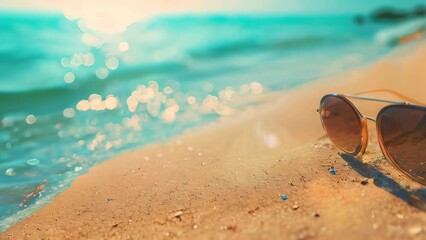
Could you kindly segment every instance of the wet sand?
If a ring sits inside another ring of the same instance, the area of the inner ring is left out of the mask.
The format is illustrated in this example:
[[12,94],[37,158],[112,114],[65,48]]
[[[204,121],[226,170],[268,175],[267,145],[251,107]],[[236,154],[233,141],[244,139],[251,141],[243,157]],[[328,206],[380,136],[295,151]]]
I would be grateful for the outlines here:
[[[326,93],[353,93],[382,88],[393,89],[426,103],[426,44],[418,46],[400,50],[385,58],[365,67],[340,74],[331,78],[318,80],[289,91],[271,94],[263,100],[263,105],[247,109],[243,114],[224,118],[217,123],[198,129],[163,144],[152,145],[127,153],[98,165],[76,180],[72,186],[48,205],[0,235],[0,239],[79,239],[83,238],[100,239],[166,239],[170,238],[203,239],[426,239],[425,189],[405,177],[390,166],[381,154],[371,122],[371,137],[370,144],[362,161],[340,153],[325,137],[316,111],[320,98]],[[383,104],[354,101],[365,115],[375,116]],[[374,96],[395,99],[392,95],[375,93]]]

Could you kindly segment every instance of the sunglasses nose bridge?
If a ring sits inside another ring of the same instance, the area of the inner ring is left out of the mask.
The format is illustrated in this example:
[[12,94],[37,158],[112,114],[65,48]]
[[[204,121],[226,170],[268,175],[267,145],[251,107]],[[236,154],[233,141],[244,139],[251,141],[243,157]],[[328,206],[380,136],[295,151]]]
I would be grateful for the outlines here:
[[369,116],[363,116],[364,119],[369,120],[375,122],[376,122],[376,118]]
[[370,116],[364,115],[361,114],[362,133],[362,142],[360,151],[357,155],[358,157],[362,157],[364,154],[369,144],[370,138],[368,131],[368,126],[367,122],[370,121],[374,122],[376,126],[376,118]]

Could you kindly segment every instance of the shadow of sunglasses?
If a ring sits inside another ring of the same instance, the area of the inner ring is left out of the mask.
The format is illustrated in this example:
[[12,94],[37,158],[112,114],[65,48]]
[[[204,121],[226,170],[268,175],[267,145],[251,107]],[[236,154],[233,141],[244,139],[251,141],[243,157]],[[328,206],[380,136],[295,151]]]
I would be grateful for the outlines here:
[[349,164],[357,173],[366,178],[372,178],[374,181],[374,185],[381,188],[402,200],[412,206],[418,209],[426,212],[426,188],[414,189],[408,189],[404,187],[398,183],[388,176],[383,173],[373,166],[362,162],[355,157],[348,154],[344,153],[340,154],[341,158]]

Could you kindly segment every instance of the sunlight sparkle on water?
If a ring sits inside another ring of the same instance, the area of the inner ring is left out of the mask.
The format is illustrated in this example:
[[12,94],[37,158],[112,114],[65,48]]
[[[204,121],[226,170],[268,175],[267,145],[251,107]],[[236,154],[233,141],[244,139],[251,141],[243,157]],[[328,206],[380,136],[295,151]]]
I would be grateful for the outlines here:
[[6,175],[9,176],[15,176],[16,174],[16,173],[13,168],[8,168],[5,172]]
[[67,68],[71,66],[69,58],[65,57],[64,56],[61,60],[61,63],[63,67]]
[[73,118],[75,115],[75,110],[72,108],[67,108],[65,109],[64,109],[63,113],[64,117],[69,118]]
[[76,108],[77,110],[82,111],[94,110],[95,111],[109,110],[113,110],[118,107],[119,103],[119,99],[112,95],[108,95],[105,100],[102,100],[102,96],[98,94],[91,94],[88,100],[81,100],[77,103]]
[[102,45],[103,44],[102,41],[93,35],[88,33],[84,33],[82,36],[82,39],[83,43],[89,46],[97,48],[100,48]]
[[32,115],[28,115],[26,118],[26,123],[32,125],[30,124],[34,124],[37,120],[37,119],[34,115],[30,114]]
[[71,57],[70,64],[75,67],[78,67],[82,65],[84,60],[83,56],[81,55],[83,54],[73,54]]
[[124,126],[126,126],[128,128],[132,128],[137,131],[141,130],[142,128],[140,122],[141,120],[139,116],[133,115],[135,116],[129,117],[131,118],[126,118],[123,120]]
[[80,19],[77,21],[77,25],[82,32],[87,32],[89,30],[87,24],[87,23],[85,19]]
[[117,98],[111,95],[109,95],[105,98],[107,99],[103,102],[105,105],[106,109],[111,110],[115,109],[118,106],[119,102]]
[[235,91],[231,88],[227,88],[225,89],[220,91],[219,94],[219,98],[222,100],[227,101],[231,101],[233,96],[235,93]]
[[31,159],[27,160],[27,164],[33,166],[38,165],[40,162],[40,160],[33,158],[35,159]]
[[125,31],[128,25],[139,19],[144,12],[143,7],[147,4],[142,5],[136,1],[127,1],[97,0],[86,1],[84,0],[75,0],[73,1],[62,1],[61,7],[62,6],[65,17],[70,20],[82,19],[85,21],[80,23],[81,29],[86,31],[90,29],[105,33],[119,33]]
[[75,76],[72,72],[68,72],[64,75],[64,79],[65,83],[71,84],[70,83],[74,82],[75,78]]
[[212,83],[207,83],[203,86],[203,90],[206,92],[210,92],[213,91],[214,87]]
[[250,92],[250,86],[246,84],[243,84],[240,88],[240,94],[245,94],[249,92]]
[[166,109],[162,114],[162,118],[164,122],[169,123],[173,122],[176,118],[176,114],[179,110],[179,106],[177,104],[172,106],[171,106],[167,108]]
[[196,103],[196,98],[193,96],[189,96],[187,99],[188,104],[192,105]]
[[8,117],[5,117],[1,120],[1,124],[5,127],[11,127],[14,123],[14,122],[13,118]]
[[90,109],[90,102],[87,100],[80,100],[76,106],[77,110],[82,111],[86,111]]
[[119,61],[118,59],[114,57],[109,57],[111,58],[108,58],[105,64],[107,68],[111,70],[115,70],[117,69],[119,65]]
[[84,53],[83,58],[84,60],[83,65],[88,67],[93,65],[95,62],[94,55],[90,52],[89,52],[85,54]]
[[89,52],[85,53],[76,53],[74,54],[70,57],[64,57],[61,59],[61,63],[63,67],[68,68],[77,68],[81,66],[82,65],[87,67],[92,66],[95,62],[94,56],[93,53]]
[[101,142],[102,142],[106,139],[106,135],[102,133],[98,132],[93,140],[87,147],[89,150],[94,151]]
[[263,90],[263,86],[259,83],[257,82],[254,82],[250,83],[250,86],[252,93],[256,94],[260,94]]
[[129,43],[125,41],[123,41],[119,43],[118,48],[121,52],[125,52],[129,50]]
[[[177,113],[182,110],[178,102],[182,101],[180,104],[187,104],[191,106],[191,111],[196,111],[202,114],[206,114],[215,113],[221,115],[227,115],[232,114],[235,110],[230,106],[234,103],[234,98],[238,98],[242,96],[239,92],[237,92],[231,87],[227,87],[219,91],[218,96],[209,94],[202,100],[200,105],[197,104],[197,100],[195,96],[187,96],[180,92],[175,92],[171,87],[167,86],[160,92],[158,83],[154,81],[150,81],[147,86],[143,85],[139,85],[126,100],[127,107],[130,112],[138,112],[138,109],[142,109],[149,113],[153,117],[160,116],[163,121],[169,123],[176,121]],[[246,90],[243,92],[251,93],[255,95],[260,94],[263,90],[263,86],[257,82],[253,82],[249,85],[245,85]],[[211,90],[214,88],[212,84],[207,84],[207,90]]]
[[169,95],[173,93],[174,92],[173,88],[169,87],[171,86],[166,86],[163,90],[163,92],[167,95]]
[[107,78],[109,74],[109,73],[108,69],[104,68],[100,68],[96,70],[96,75],[98,78],[102,80]]
[[215,111],[219,105],[219,101],[218,97],[208,94],[210,95],[205,96],[207,97],[202,101],[201,111],[204,113],[210,113]]

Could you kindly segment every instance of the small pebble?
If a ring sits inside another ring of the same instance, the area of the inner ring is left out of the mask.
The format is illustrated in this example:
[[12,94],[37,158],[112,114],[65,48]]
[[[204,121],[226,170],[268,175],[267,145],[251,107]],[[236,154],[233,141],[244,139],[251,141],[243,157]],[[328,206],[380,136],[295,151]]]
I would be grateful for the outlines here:
[[296,203],[292,206],[293,210],[297,210],[299,207],[300,206]]
[[225,230],[229,230],[235,232],[237,230],[237,226],[235,225],[231,225],[224,227]]
[[367,185],[368,183],[368,179],[365,179],[360,182],[362,185]]
[[169,216],[169,219],[176,218],[178,218],[180,221],[181,215],[185,214],[184,213],[181,209],[180,211],[177,211],[173,214]]
[[286,195],[281,195],[281,199],[285,201],[286,200],[288,199]]
[[330,172],[332,175],[336,175],[336,172],[333,166],[330,167]]

